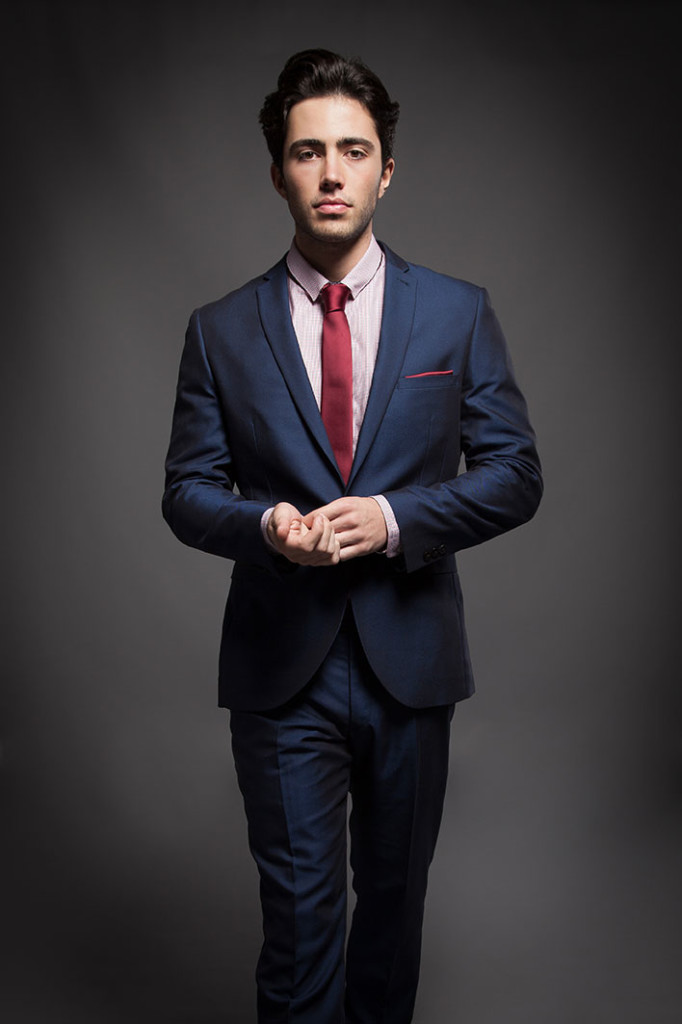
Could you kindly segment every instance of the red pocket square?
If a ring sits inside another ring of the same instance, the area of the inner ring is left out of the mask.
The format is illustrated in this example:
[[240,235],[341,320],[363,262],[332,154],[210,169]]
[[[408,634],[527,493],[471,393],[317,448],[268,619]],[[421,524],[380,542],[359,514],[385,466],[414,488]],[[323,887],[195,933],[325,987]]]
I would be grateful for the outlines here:
[[428,371],[416,374],[406,375],[404,379],[410,379],[429,376],[444,375],[452,375],[454,370],[444,370],[442,371]]

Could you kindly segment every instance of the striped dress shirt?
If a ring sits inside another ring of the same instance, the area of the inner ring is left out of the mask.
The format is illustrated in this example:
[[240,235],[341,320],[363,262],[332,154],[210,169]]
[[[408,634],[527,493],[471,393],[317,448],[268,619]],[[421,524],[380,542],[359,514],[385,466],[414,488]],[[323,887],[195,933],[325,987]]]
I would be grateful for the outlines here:
[[[351,336],[353,384],[353,453],[356,447],[370,392],[380,338],[385,281],[385,257],[373,235],[368,250],[342,281],[350,290],[345,309]],[[304,363],[317,404],[321,407],[323,308],[319,293],[329,281],[308,263],[293,242],[287,256],[289,305],[294,329]],[[383,495],[373,495],[381,507],[386,522],[388,538],[386,553],[390,558],[399,552],[399,529],[389,502]],[[265,531],[271,509],[264,515],[262,525]]]

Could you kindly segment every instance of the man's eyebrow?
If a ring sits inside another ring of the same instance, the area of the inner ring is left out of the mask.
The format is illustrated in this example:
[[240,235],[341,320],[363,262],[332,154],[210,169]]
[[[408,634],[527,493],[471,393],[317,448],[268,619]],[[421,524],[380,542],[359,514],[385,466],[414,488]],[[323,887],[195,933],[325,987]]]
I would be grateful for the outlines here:
[[297,149],[304,148],[319,148],[324,146],[321,140],[313,138],[305,138],[301,139],[298,139],[292,142],[289,148],[289,152],[292,153]]
[[[322,140],[314,138],[305,138],[295,140],[290,144],[289,151],[290,155],[299,149],[325,149],[325,144]],[[370,140],[363,137],[344,137],[337,140],[336,144],[337,148],[343,148],[351,146],[362,146],[372,151],[376,148],[374,143]]]
[[337,141],[337,147],[358,146],[362,146],[373,151],[375,149],[375,145],[368,139],[361,137],[345,137]]

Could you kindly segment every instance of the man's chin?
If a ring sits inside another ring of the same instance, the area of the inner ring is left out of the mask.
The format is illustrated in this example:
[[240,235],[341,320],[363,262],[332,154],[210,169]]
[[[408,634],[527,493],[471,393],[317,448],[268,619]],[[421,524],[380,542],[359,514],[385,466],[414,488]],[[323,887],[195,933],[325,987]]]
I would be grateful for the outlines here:
[[351,244],[358,240],[363,234],[366,229],[364,226],[362,228],[352,227],[339,221],[332,222],[334,223],[329,222],[322,225],[316,225],[308,232],[313,239],[319,243],[346,245]]

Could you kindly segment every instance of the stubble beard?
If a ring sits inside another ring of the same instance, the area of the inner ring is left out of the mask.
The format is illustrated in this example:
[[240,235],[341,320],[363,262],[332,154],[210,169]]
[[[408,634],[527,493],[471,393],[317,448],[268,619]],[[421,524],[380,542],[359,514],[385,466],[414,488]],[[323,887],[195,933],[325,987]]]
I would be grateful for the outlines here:
[[329,215],[320,221],[315,221],[312,214],[302,217],[297,215],[296,211],[291,211],[298,229],[317,243],[333,246],[346,247],[352,244],[362,237],[371,225],[378,200],[378,195],[373,202],[366,204],[364,208],[350,207],[354,215],[352,224],[342,216],[336,217]]

